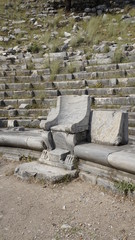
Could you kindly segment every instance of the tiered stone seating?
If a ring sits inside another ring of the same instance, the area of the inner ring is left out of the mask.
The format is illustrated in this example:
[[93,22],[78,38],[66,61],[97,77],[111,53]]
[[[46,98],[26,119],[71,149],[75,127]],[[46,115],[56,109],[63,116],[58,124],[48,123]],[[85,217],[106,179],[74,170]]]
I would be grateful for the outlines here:
[[[45,69],[43,64],[45,57],[39,57],[39,55],[34,54],[32,60],[34,69],[28,71],[27,59],[22,59],[22,61],[17,59],[13,63],[11,60],[3,61],[0,70],[0,114],[1,118],[16,119],[19,125],[23,125],[29,127],[39,127],[40,121],[46,117],[50,108],[56,104],[56,97],[60,95],[91,95],[91,100],[92,108],[111,109],[115,109],[120,108],[129,111],[129,143],[135,143],[135,119],[134,115],[135,107],[134,109],[135,101],[135,63],[133,62],[116,64],[97,64],[95,60],[77,60],[75,53],[72,57],[67,53],[61,54],[55,54],[50,54],[51,60],[56,59],[61,59],[63,62],[61,69],[62,73],[53,75],[53,79],[49,68]],[[69,66],[71,64],[76,66],[73,73],[64,73],[65,65]],[[2,126],[6,126],[6,119],[4,122]],[[26,104],[26,106],[21,106],[21,104]],[[5,69],[2,68],[4,64]]]

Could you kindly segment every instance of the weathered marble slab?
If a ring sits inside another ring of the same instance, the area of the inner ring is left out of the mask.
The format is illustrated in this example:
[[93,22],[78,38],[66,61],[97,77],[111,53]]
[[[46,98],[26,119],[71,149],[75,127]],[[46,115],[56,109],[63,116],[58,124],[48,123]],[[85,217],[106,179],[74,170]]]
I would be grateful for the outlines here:
[[78,176],[78,172],[76,170],[72,171],[63,169],[56,167],[49,166],[45,165],[35,162],[29,162],[31,163],[26,163],[22,164],[15,169],[15,175],[24,180],[28,180],[32,178],[32,177],[37,180],[42,180],[46,182],[56,183],[59,182],[67,180],[67,181],[72,179]]
[[74,95],[68,96],[64,95],[66,96],[62,96],[58,97],[56,109],[53,109],[48,116],[47,121],[44,121],[44,123],[41,122],[41,127],[45,129],[45,130],[49,130],[52,129],[56,131],[60,131],[64,132],[73,133],[84,132],[82,131],[88,130],[89,126],[90,104],[90,100],[89,96],[85,95],[81,96]]
[[93,111],[91,115],[90,130],[90,134],[91,142],[93,143],[97,143],[111,145],[120,145],[127,144],[128,142],[128,113],[120,111],[113,111],[115,110],[109,111],[104,110],[101,110],[97,111]]

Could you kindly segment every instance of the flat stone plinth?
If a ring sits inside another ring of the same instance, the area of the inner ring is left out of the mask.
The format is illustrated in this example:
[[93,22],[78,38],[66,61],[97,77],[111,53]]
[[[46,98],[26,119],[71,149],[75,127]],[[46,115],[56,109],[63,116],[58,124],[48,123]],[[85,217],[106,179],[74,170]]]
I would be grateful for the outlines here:
[[41,180],[43,180],[45,182],[55,183],[59,182],[68,181],[72,179],[77,177],[78,176],[78,172],[76,170],[72,171],[59,168],[45,165],[43,164],[41,164],[35,161],[36,162],[25,163],[18,166],[15,170],[15,175],[23,180],[29,180],[32,178],[33,178],[40,181]]

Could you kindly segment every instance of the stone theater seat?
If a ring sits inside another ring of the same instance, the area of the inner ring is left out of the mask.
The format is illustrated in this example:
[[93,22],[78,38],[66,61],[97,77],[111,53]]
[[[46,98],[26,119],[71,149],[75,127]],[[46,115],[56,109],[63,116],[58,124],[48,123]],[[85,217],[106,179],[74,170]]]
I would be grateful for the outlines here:
[[72,152],[75,145],[83,141],[86,141],[87,130],[89,129],[90,106],[90,100],[89,96],[84,95],[82,96],[70,95],[72,96],[62,96],[58,97],[56,109],[52,109],[46,121],[42,121],[40,127],[44,129],[46,132],[50,131],[52,136],[52,138],[48,138],[48,132],[47,134],[47,138],[49,139],[49,143],[45,144],[48,146],[51,146],[51,149],[58,148],[68,150]]
[[44,128],[46,136],[46,140],[45,142],[48,150],[44,150],[39,161],[50,165],[57,166],[72,169],[75,167],[74,148],[77,144],[87,141],[87,136],[89,128],[90,110],[90,97],[86,95],[79,96],[73,95],[68,96],[62,96],[58,97],[56,109],[52,109],[46,121],[42,121],[40,127]]

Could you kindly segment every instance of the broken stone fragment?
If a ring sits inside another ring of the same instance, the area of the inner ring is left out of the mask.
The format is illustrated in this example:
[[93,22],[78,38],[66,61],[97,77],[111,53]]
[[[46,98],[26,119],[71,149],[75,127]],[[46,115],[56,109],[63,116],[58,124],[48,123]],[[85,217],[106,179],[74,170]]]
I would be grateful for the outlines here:
[[15,108],[11,105],[9,105],[4,108],[8,110],[14,109]]
[[19,107],[19,109],[27,109],[31,106],[28,104],[27,104],[22,103]]

